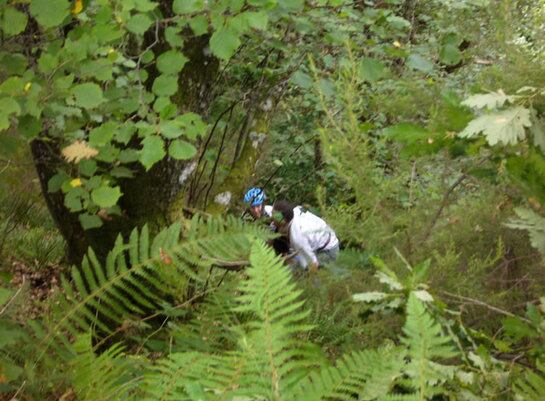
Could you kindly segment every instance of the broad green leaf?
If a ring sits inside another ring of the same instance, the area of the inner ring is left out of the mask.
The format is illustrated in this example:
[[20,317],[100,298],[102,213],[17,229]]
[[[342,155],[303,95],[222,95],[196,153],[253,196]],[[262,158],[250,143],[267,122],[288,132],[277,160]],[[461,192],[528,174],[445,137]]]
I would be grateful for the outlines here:
[[303,9],[304,5],[304,0],[278,0],[278,5],[288,11],[299,11]]
[[468,98],[462,102],[462,104],[471,108],[480,109],[486,108],[489,109],[496,109],[501,107],[507,102],[513,102],[518,96],[508,96],[501,90],[498,91],[485,94],[479,94],[473,95]]
[[23,12],[19,11],[13,7],[7,7],[4,11],[2,17],[1,25],[4,32],[7,36],[17,35],[25,30],[27,23],[28,18]]
[[226,60],[230,59],[234,54],[236,50],[240,45],[240,40],[238,34],[233,30],[227,27],[222,27],[215,32],[214,32],[210,40],[210,48],[213,54],[219,58]]
[[260,12],[246,12],[244,15],[247,20],[250,27],[260,30],[264,30],[267,28],[268,22],[268,14],[262,11],[258,11]]
[[383,78],[387,75],[387,70],[384,64],[380,60],[371,58],[365,58],[360,62],[359,69],[359,73],[362,80],[369,82],[374,82],[379,80]]
[[303,72],[299,70],[295,72],[291,78],[291,81],[295,84],[305,89],[307,89],[311,87],[313,83],[313,81],[311,77]]
[[428,139],[432,134],[431,132],[424,128],[418,125],[410,123],[399,123],[399,124],[389,127],[383,130],[383,134],[394,140],[402,142],[411,143]]
[[196,155],[197,151],[195,147],[191,144],[187,142],[182,140],[176,139],[170,144],[169,149],[169,155],[176,159],[181,160],[186,160],[191,158]]
[[0,94],[11,96],[17,96],[22,94],[24,89],[25,84],[22,78],[17,76],[11,76],[4,81],[0,86]]
[[104,145],[111,142],[113,138],[116,131],[119,127],[117,123],[109,121],[96,128],[92,129],[89,134],[89,144],[93,146],[97,146]]
[[78,216],[78,217],[81,224],[84,230],[101,227],[103,223],[101,219],[96,215],[92,215],[87,213],[83,213]]
[[139,35],[143,35],[150,27],[153,23],[153,20],[146,14],[136,14],[129,19],[126,26],[129,31]]
[[505,225],[510,228],[527,231],[529,235],[531,244],[535,249],[539,251],[545,260],[545,218],[530,209],[524,208],[515,208],[515,212],[519,218],[512,218]]
[[193,31],[195,35],[199,36],[204,34],[208,32],[208,20],[206,16],[204,15],[196,15],[189,20],[189,25]]
[[25,70],[27,66],[27,60],[25,56],[21,54],[17,53],[4,53],[0,55],[0,62],[4,71],[9,74],[21,75]]
[[143,147],[139,153],[139,159],[143,166],[148,170],[156,163],[162,159],[163,159],[166,154],[164,148],[164,143],[162,139],[158,136],[147,136],[142,142]]
[[91,198],[93,202],[97,205],[102,208],[107,208],[111,207],[115,205],[122,194],[119,186],[113,187],[105,186],[101,186],[91,191]]
[[75,102],[77,106],[87,109],[95,108],[101,104],[104,100],[102,90],[99,85],[92,83],[85,83],[74,86],[71,91],[75,98]]
[[178,124],[174,121],[165,121],[167,122],[162,122],[159,127],[160,127],[161,134],[166,138],[173,139],[177,138],[182,135],[183,131],[179,124]]
[[204,8],[204,0],[174,0],[172,7],[174,12],[180,14],[191,13],[199,11]]
[[10,115],[14,114],[19,115],[21,111],[19,104],[13,98],[5,97],[0,99],[0,131],[7,129],[10,125]]
[[165,38],[171,47],[180,47],[180,49],[183,45],[183,40],[181,36],[179,35],[180,31],[180,29],[179,28],[171,27],[167,27],[165,30]]
[[439,55],[441,62],[447,65],[455,65],[461,62],[462,58],[462,54],[456,45],[448,43],[441,47]]
[[530,115],[530,111],[522,107],[519,106],[489,114],[483,115],[471,121],[468,125],[459,135],[464,138],[473,138],[482,132],[490,145],[494,145],[498,143],[509,144],[515,144],[525,138],[525,127],[531,127]]
[[88,199],[88,194],[86,190],[81,187],[73,187],[68,184],[68,191],[65,196],[64,200],[64,204],[70,211],[75,212],[81,211],[83,209],[83,205],[82,201]]
[[69,16],[70,2],[67,0],[31,0],[29,9],[31,14],[38,22],[41,25],[48,28],[60,25],[67,16]]
[[25,116],[20,117],[18,123],[18,132],[24,137],[28,139],[32,139],[38,134],[39,134],[42,128],[41,121],[33,116],[27,115],[23,115]]
[[413,54],[408,57],[407,62],[407,66],[411,68],[412,69],[420,71],[425,73],[429,73],[433,71],[434,66],[432,62],[428,60],[417,54]]
[[176,74],[181,71],[188,60],[180,51],[173,50],[169,50],[161,54],[157,59],[157,67],[160,72],[166,74]]
[[387,17],[387,21],[390,26],[395,29],[400,30],[404,30],[410,28],[411,25],[410,22],[403,18],[398,16],[392,15]]
[[531,111],[532,121],[532,125],[530,128],[531,136],[532,134],[533,144],[541,149],[541,150],[545,155],[545,125],[542,120],[538,118],[537,113],[534,108]]
[[178,88],[177,77],[178,76],[162,74],[155,79],[152,88],[153,92],[159,96],[171,96],[175,94]]

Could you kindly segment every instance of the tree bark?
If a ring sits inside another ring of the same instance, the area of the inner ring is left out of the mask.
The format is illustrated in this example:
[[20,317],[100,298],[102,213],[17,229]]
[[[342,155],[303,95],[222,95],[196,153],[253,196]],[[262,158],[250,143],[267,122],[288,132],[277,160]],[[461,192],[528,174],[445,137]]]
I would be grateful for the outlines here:
[[[47,137],[47,132],[30,144],[36,170],[40,181],[42,192],[49,210],[67,245],[66,257],[69,263],[79,264],[88,247],[92,247],[99,258],[104,259],[114,242],[118,234],[128,235],[133,228],[148,223],[152,231],[170,222],[173,206],[184,191],[184,183],[180,178],[183,170],[192,161],[178,161],[168,157],[159,162],[146,172],[139,164],[132,167],[136,170],[134,178],[121,180],[120,184],[123,195],[118,203],[122,210],[122,216],[112,216],[111,220],[105,220],[102,227],[83,231],[76,213],[72,213],[64,206],[64,196],[61,192],[49,193],[47,188],[50,178],[57,173],[58,168],[67,165],[60,156],[59,144]],[[181,112],[191,111],[205,116],[211,101],[211,86],[218,72],[219,61],[204,50],[208,44],[208,34],[185,41],[184,55],[190,59],[179,75],[179,91],[171,98]],[[154,51],[158,54],[169,47],[161,38]],[[154,66],[149,72],[147,85],[151,85],[157,73]],[[155,36],[147,38],[147,41],[155,40]]]

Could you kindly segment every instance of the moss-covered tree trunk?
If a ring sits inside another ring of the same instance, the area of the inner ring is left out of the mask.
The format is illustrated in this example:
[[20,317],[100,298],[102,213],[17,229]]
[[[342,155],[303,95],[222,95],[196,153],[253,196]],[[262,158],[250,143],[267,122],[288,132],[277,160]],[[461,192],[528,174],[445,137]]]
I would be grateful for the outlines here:
[[[83,231],[76,213],[72,213],[64,206],[64,196],[61,192],[50,193],[47,189],[49,179],[65,164],[60,156],[60,147],[45,134],[31,143],[31,150],[44,197],[55,222],[67,243],[67,258],[69,263],[78,263],[90,245],[100,257],[104,257],[111,248],[116,237],[120,233],[126,235],[135,227],[148,223],[153,228],[169,223],[170,207],[174,201],[184,189],[184,184],[180,179],[182,172],[189,162],[177,161],[169,157],[156,164],[147,172],[139,165],[135,165],[136,173],[134,178],[122,180],[120,184],[123,195],[119,202],[123,214],[105,221],[102,227]],[[183,53],[190,59],[179,75],[179,91],[172,97],[181,112],[192,111],[206,116],[210,101],[211,86],[218,72],[218,61],[205,51],[209,38],[206,34],[186,40]],[[167,49],[168,45],[162,39],[153,50],[158,54]],[[148,72],[150,77],[147,82],[152,82],[157,73],[153,66]]]

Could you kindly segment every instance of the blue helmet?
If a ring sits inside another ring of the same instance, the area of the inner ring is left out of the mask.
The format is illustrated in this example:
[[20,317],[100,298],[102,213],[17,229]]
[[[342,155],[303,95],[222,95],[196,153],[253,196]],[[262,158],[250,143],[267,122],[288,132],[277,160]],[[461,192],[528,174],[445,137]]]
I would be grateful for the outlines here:
[[244,197],[244,202],[246,203],[250,203],[250,206],[257,206],[263,204],[266,198],[265,192],[260,188],[255,187],[250,189],[246,192],[246,193]]

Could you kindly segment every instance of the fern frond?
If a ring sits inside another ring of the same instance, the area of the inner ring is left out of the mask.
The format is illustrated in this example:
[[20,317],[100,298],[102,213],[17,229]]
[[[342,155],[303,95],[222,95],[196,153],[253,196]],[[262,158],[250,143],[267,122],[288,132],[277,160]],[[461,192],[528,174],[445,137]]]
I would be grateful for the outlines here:
[[118,344],[111,347],[100,355],[95,355],[91,342],[91,334],[85,334],[78,337],[74,345],[77,354],[70,363],[70,374],[72,385],[79,400],[86,401],[105,401],[113,399],[126,400],[131,397],[131,393],[137,386],[139,377],[134,374],[130,361],[123,352],[123,347]]
[[457,356],[450,336],[446,335],[439,324],[435,322],[426,309],[424,304],[411,292],[407,304],[407,319],[402,331],[406,334],[402,341],[408,348],[410,362],[405,369],[412,382],[412,387],[417,391],[420,401],[432,395],[442,391],[441,383],[446,379],[454,374],[454,367],[439,364],[433,361],[447,359]]
[[336,366],[324,368],[301,381],[292,399],[304,401],[327,400],[352,401],[357,394],[359,400],[375,400],[388,394],[395,380],[401,375],[404,364],[403,360],[406,355],[403,349],[395,347],[387,347],[377,350],[368,350],[351,353],[340,359]]
[[527,370],[523,378],[516,381],[514,385],[514,390],[520,400],[529,401],[540,401],[545,400],[545,364],[537,362],[538,372]]
[[144,316],[146,310],[158,310],[166,294],[179,296],[180,288],[179,283],[191,279],[197,282],[203,282],[202,273],[212,265],[224,263],[247,263],[251,242],[256,238],[268,238],[270,234],[251,225],[242,223],[233,218],[226,219],[212,218],[206,221],[195,217],[185,240],[180,240],[180,224],[175,224],[162,231],[151,242],[146,225],[139,234],[137,229],[133,230],[126,245],[119,236],[114,247],[107,257],[104,265],[100,263],[91,249],[84,259],[81,268],[72,268],[72,283],[64,277],[62,281],[64,294],[57,299],[58,305],[57,312],[50,325],[46,327],[40,341],[38,361],[54,342],[60,340],[65,342],[65,332],[74,335],[97,328],[106,333],[112,333],[127,321]]

